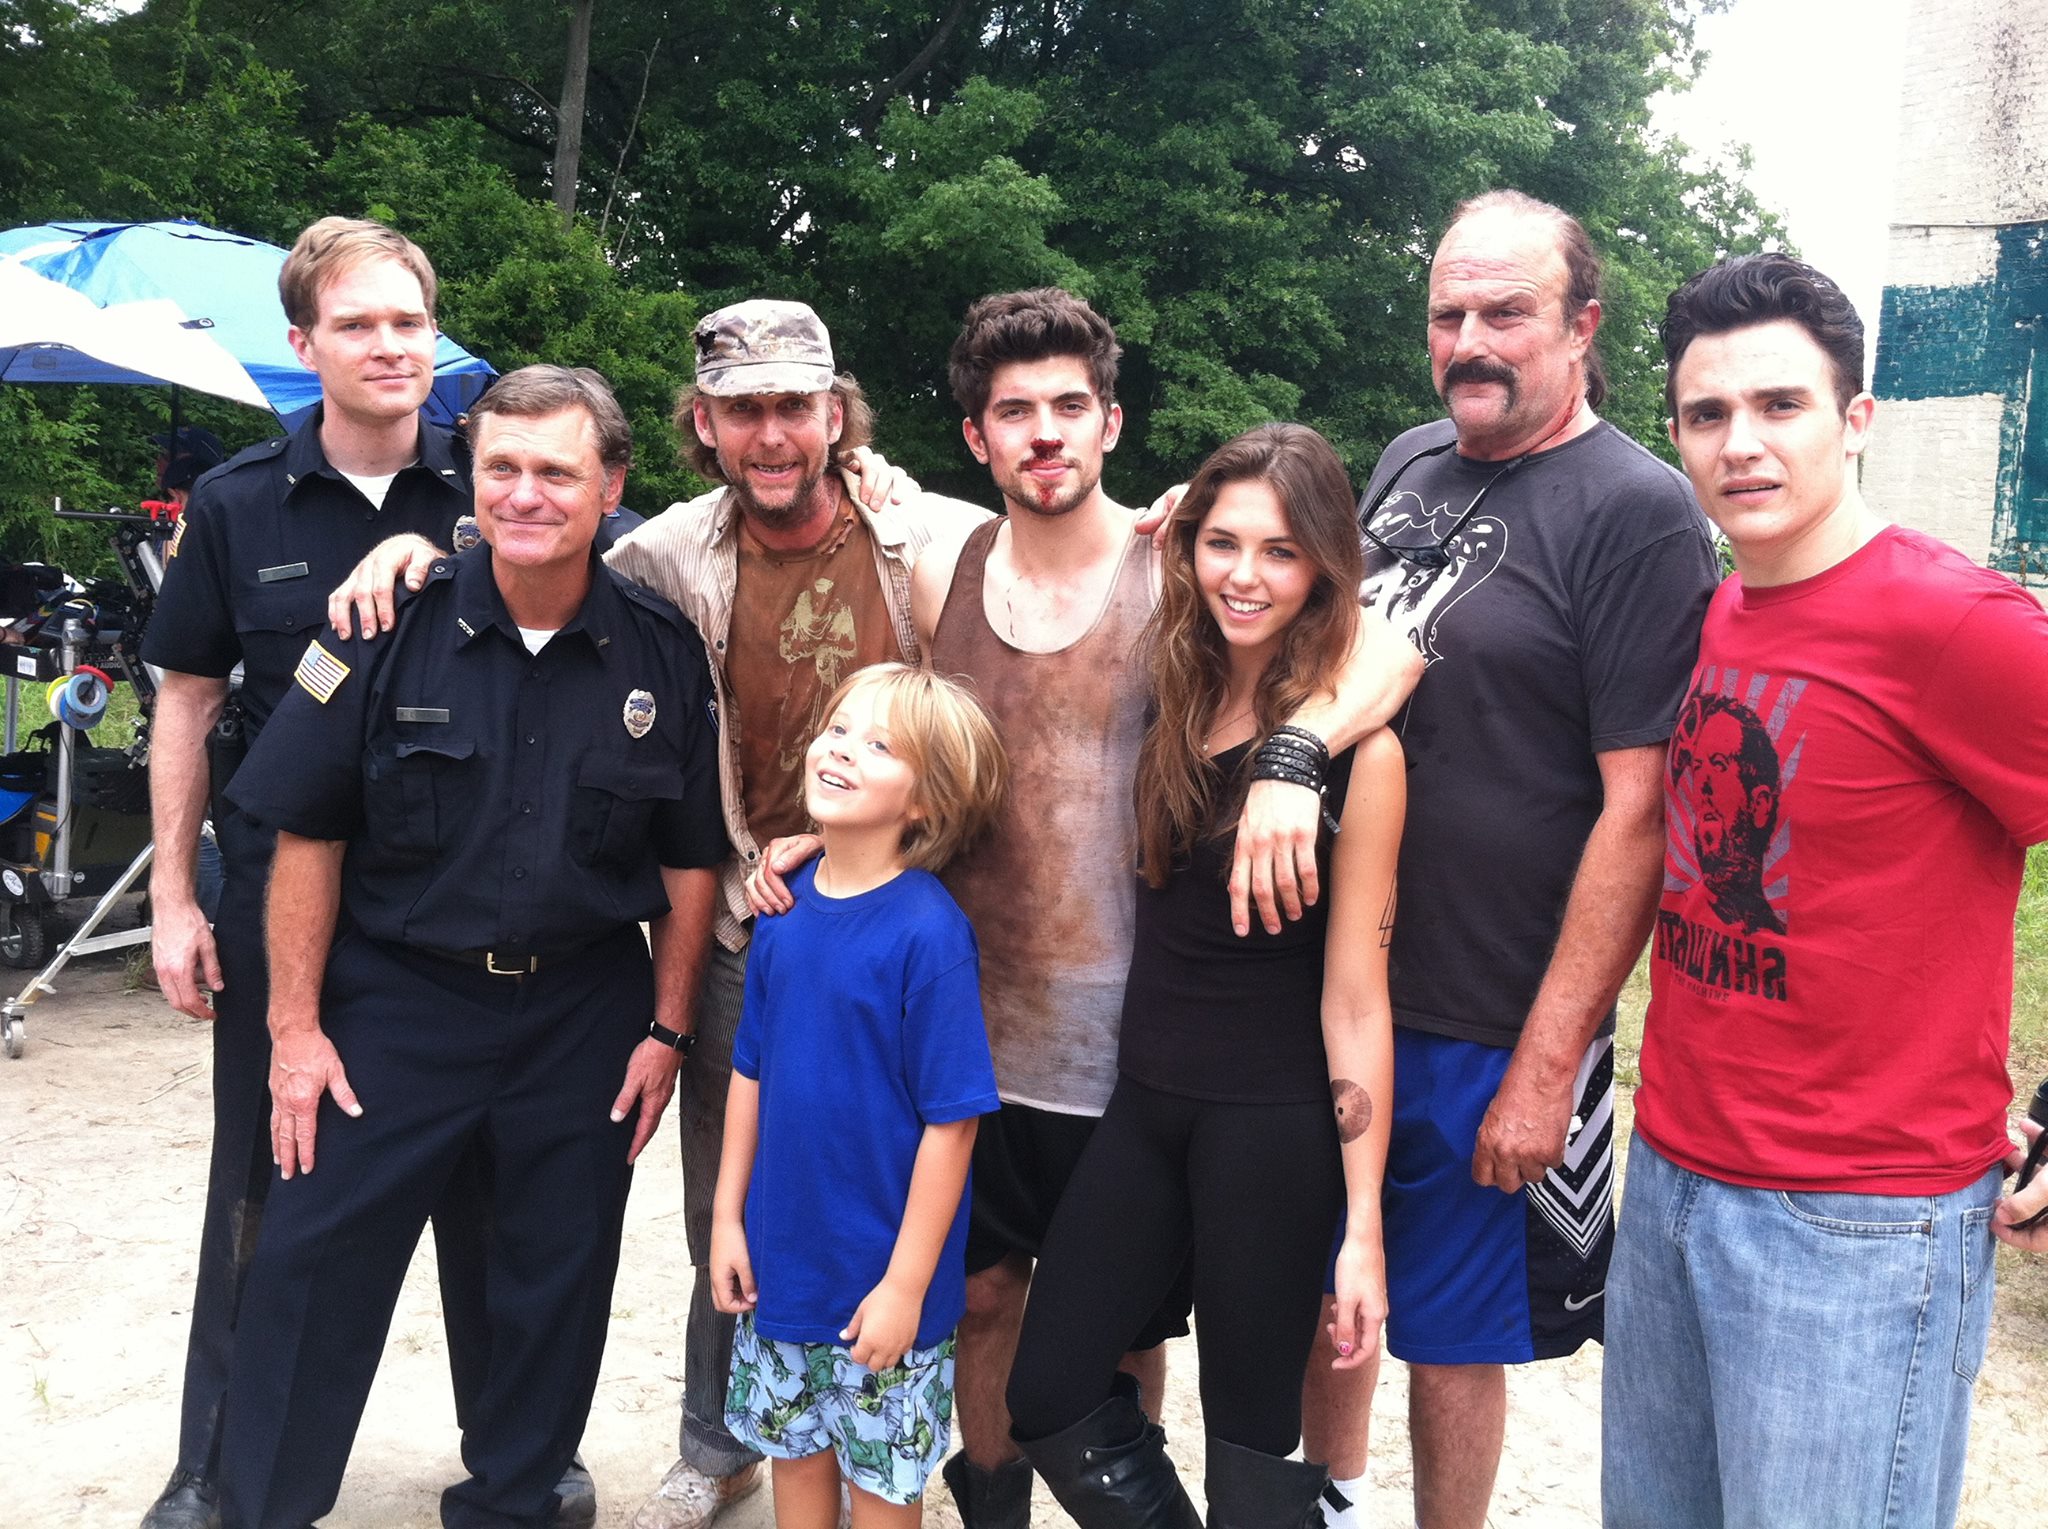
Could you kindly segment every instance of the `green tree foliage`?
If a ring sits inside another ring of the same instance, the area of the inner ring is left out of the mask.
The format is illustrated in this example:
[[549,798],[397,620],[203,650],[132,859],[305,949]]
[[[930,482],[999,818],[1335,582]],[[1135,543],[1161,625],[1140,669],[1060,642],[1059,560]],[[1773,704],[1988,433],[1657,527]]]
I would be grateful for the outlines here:
[[401,0],[160,0],[120,17],[61,0],[0,0],[0,217],[191,213],[280,240],[316,211],[372,212],[420,238],[445,273],[444,325],[503,368],[536,358],[599,365],[626,395],[642,444],[631,500],[644,509],[688,487],[661,418],[688,366],[692,314],[743,295],[811,300],[882,411],[881,444],[931,484],[987,498],[986,480],[961,449],[943,361],[964,305],[985,290],[1059,282],[1101,305],[1125,340],[1126,440],[1112,463],[1112,490],[1143,498],[1233,431],[1279,415],[1325,429],[1361,476],[1390,434],[1436,411],[1421,338],[1427,252],[1458,199],[1512,184],[1577,211],[1610,258],[1605,344],[1615,391],[1607,414],[1650,446],[1662,444],[1654,323],[1669,287],[1723,252],[1757,247],[1780,233],[1729,169],[1698,175],[1648,129],[1648,99],[1692,68],[1691,18],[1717,0],[951,0],[789,0],[776,6],[600,0],[594,14],[576,227],[565,233],[549,204],[569,6]]

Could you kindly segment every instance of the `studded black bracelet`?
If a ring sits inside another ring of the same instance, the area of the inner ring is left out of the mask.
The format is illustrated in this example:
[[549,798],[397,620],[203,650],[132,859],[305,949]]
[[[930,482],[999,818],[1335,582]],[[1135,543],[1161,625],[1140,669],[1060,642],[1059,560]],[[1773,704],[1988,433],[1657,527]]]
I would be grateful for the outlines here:
[[1323,787],[1323,780],[1318,773],[1292,764],[1263,757],[1255,760],[1250,775],[1251,781],[1276,780],[1301,786],[1320,793]]
[[1291,724],[1283,724],[1276,728],[1269,741],[1297,741],[1307,746],[1326,768],[1330,757],[1326,741],[1307,729]]

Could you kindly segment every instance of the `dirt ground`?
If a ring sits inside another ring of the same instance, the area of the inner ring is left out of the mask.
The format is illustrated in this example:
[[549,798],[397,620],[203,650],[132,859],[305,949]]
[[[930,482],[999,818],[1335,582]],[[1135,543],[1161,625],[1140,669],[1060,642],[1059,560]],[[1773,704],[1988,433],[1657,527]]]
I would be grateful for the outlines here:
[[[181,1372],[210,1123],[207,1030],[130,984],[118,953],[81,960],[29,1012],[26,1056],[0,1062],[0,1276],[5,1282],[5,1322],[0,1324],[0,1428],[11,1468],[0,1491],[0,1528],[59,1525],[132,1529],[173,1463]],[[584,1445],[600,1491],[600,1524],[622,1527],[674,1455],[686,1277],[673,1128],[667,1126],[636,1179],[606,1361]],[[338,1507],[325,1523],[355,1529],[435,1525],[437,1492],[460,1474],[430,1248],[416,1256]],[[1978,1529],[2015,1529],[2044,1522],[2040,1495],[2048,1467],[2048,1278],[2002,1257],[1999,1318],[1980,1383],[1962,1522]],[[1594,1351],[1513,1375],[1508,1446],[1491,1523],[1564,1529],[1597,1524],[1599,1355]],[[1369,1524],[1410,1525],[1404,1374],[1389,1361],[1379,1391]],[[1199,1493],[1200,1431],[1193,1341],[1181,1340],[1171,1358],[1168,1435]],[[769,1529],[768,1494],[762,1491],[735,1512],[733,1529]],[[1064,1521],[1041,1487],[1035,1517],[1042,1527]],[[958,1529],[942,1490],[931,1496],[934,1523]],[[25,974],[0,971],[10,996]]]

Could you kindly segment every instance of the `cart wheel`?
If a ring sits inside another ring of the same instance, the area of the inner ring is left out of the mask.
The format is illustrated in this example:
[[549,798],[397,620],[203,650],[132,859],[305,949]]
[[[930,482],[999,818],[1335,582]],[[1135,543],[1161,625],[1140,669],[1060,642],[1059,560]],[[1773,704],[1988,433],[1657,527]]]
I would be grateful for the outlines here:
[[9,1015],[0,1024],[0,1049],[4,1049],[5,1056],[10,1059],[18,1059],[23,1055],[25,1039],[25,1026],[22,1017]]
[[0,923],[0,961],[11,967],[27,969],[40,967],[45,961],[47,949],[47,927],[44,915],[40,911],[17,904],[8,906],[5,911],[4,923]]

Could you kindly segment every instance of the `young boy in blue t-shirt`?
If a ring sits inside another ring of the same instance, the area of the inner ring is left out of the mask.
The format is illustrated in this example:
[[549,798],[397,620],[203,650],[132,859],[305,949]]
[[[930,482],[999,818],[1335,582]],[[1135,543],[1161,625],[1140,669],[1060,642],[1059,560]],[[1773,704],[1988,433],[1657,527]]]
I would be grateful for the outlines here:
[[999,1106],[980,1002],[977,946],[968,921],[932,873],[988,825],[1007,783],[1003,750],[984,711],[955,683],[898,663],[860,670],[828,702],[828,723],[804,759],[806,806],[822,832],[823,854],[791,879],[794,907],[755,926],[733,1066],[709,1258],[718,1309],[740,1314],[725,1412],[733,1436],[773,1459],[777,1529],[833,1529],[842,1477],[850,1484],[855,1525],[901,1529],[919,1522],[924,1484],[950,1446],[955,1327],[965,1307],[966,1184],[978,1117]]

